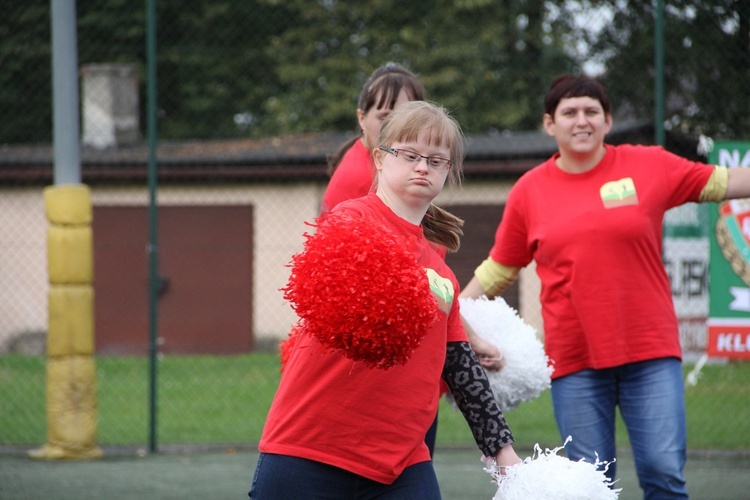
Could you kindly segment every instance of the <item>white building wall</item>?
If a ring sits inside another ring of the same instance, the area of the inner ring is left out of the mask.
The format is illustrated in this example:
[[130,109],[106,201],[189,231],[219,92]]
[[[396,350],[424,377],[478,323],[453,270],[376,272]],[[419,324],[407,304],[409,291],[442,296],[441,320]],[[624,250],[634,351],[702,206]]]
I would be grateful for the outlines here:
[[[254,321],[253,330],[258,341],[283,338],[297,319],[279,289],[286,285],[291,257],[302,249],[304,241],[303,233],[312,229],[304,224],[317,216],[325,184],[299,182],[251,184],[163,186],[158,191],[159,206],[176,205],[250,204],[254,206]],[[46,221],[42,194],[43,188],[0,188],[0,297],[0,353],[6,350],[10,341],[21,334],[46,331],[48,281],[46,263]],[[467,182],[462,188],[447,189],[435,202],[449,209],[451,204],[497,204],[505,202],[511,181]],[[148,206],[148,192],[146,187],[122,187],[92,186],[92,203],[96,206]],[[521,278],[521,315],[541,332],[541,322],[538,318],[538,289],[535,272],[524,271]]]

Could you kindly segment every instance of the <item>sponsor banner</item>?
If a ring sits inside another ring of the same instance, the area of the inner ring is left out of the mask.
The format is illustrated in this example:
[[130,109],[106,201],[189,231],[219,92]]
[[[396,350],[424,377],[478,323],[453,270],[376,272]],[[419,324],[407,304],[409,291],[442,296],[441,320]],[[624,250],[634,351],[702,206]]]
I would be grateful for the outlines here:
[[709,219],[707,204],[688,203],[671,209],[666,212],[664,222],[663,261],[670,283],[672,297],[678,321],[680,340],[684,359],[698,359],[706,353],[707,334],[706,325],[708,315],[709,237],[708,233]]
[[716,320],[712,319],[708,321],[708,335],[707,352],[709,356],[725,358],[750,360],[750,321],[742,322],[738,320]]
[[678,237],[664,237],[663,242],[663,262],[670,282],[672,298],[675,306],[675,310],[679,319],[701,318],[705,321],[708,315],[708,290],[709,246],[708,238]]
[[[710,207],[710,227],[709,312],[707,352],[710,356],[750,360],[750,199],[724,201]],[[716,142],[709,156],[709,162],[730,168],[750,168],[750,142]]]

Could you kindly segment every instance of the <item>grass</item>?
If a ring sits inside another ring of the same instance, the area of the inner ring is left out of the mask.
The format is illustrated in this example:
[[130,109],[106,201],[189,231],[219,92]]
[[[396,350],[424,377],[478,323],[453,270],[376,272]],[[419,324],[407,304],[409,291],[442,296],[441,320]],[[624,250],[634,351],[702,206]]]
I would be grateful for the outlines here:
[[[206,356],[164,357],[158,364],[157,442],[161,444],[251,444],[257,442],[279,378],[278,355],[265,353],[254,353],[240,356]],[[709,364],[703,368],[699,383],[686,389],[688,416],[688,444],[691,449],[732,450],[750,451],[750,363]],[[148,362],[146,358],[104,357],[96,359],[98,378],[98,441],[100,445],[143,445],[148,442]],[[42,444],[46,441],[45,374],[46,361],[44,357],[0,355],[0,444],[31,445]],[[523,404],[506,415],[520,448],[531,448],[535,443],[551,448],[562,444],[554,423],[550,396],[548,390],[537,399]],[[466,446],[474,443],[462,415],[443,400],[439,415],[438,446]],[[618,428],[618,444],[627,445],[627,436],[620,421]]]

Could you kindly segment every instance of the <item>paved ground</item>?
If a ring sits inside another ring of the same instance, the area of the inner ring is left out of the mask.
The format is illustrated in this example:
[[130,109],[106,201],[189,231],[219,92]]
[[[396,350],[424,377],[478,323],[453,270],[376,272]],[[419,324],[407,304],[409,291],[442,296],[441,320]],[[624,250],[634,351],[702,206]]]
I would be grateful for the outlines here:
[[[75,500],[112,499],[161,500],[195,498],[206,500],[246,499],[258,453],[252,450],[213,447],[201,449],[189,448],[171,449],[152,455],[138,454],[136,450],[105,450],[104,458],[93,461],[39,461],[26,458],[23,448],[0,448],[0,500],[49,499]],[[734,456],[723,454],[691,454],[686,471],[691,497],[695,500],[737,500],[750,498],[750,455]],[[468,448],[437,448],[435,464],[444,500],[490,500],[494,494],[495,488],[482,468],[477,450]],[[623,453],[618,462],[619,487],[623,488],[620,500],[642,499],[633,468],[632,458]],[[519,450],[521,456],[528,456],[532,452]]]

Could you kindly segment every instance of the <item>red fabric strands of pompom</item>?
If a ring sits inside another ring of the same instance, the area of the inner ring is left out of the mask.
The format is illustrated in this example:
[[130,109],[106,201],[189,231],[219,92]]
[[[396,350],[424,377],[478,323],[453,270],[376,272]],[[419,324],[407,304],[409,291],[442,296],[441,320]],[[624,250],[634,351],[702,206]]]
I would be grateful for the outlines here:
[[371,221],[331,212],[313,234],[306,234],[304,250],[292,258],[292,272],[286,287],[282,290],[303,322],[305,330],[330,351],[343,353],[347,357],[370,366],[384,369],[403,364],[409,359],[434,321],[438,310],[424,270],[393,234]]

